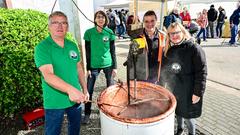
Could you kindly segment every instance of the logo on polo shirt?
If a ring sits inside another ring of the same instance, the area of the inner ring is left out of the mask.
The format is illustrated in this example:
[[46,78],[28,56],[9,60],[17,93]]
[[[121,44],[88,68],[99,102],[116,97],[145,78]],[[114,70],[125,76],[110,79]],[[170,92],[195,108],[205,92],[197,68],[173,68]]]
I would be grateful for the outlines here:
[[181,65],[178,63],[173,63],[171,66],[171,71],[174,73],[179,73],[181,70]]
[[108,42],[109,41],[109,37],[108,36],[104,36],[103,38],[103,42]]
[[71,59],[72,59],[76,60],[78,57],[77,53],[75,51],[71,50],[69,53]]

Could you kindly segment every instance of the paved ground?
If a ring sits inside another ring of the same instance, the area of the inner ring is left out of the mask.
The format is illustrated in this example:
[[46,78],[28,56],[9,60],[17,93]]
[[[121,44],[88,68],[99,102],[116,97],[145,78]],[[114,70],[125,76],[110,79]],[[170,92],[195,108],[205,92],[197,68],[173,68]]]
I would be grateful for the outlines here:
[[[223,39],[208,39],[208,42],[203,42],[202,46],[206,52],[208,65],[208,78],[206,92],[204,96],[203,113],[201,117],[197,119],[197,124],[198,134],[211,135],[240,135],[240,70],[239,68],[240,64],[240,47],[230,47],[224,43],[222,44]],[[126,59],[127,54],[129,41],[118,41],[116,45],[117,56],[118,66],[118,73],[117,78],[118,78],[124,81],[126,80],[125,75],[126,71],[122,64]],[[95,105],[93,109],[93,114],[91,117],[91,124],[86,126],[82,126],[82,135],[100,135],[99,112]],[[96,87],[95,100],[99,93],[105,86],[105,80],[102,73],[97,81]],[[42,134],[43,128],[41,127],[35,130],[31,131],[19,131],[18,134]],[[65,121],[63,128],[63,134],[66,134],[66,126]],[[229,40],[225,40],[226,42]]]

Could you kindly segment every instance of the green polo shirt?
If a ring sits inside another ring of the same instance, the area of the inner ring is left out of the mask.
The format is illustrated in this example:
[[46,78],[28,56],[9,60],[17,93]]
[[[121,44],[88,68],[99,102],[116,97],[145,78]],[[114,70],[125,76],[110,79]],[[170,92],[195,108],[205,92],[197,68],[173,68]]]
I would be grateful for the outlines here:
[[101,32],[98,32],[96,28],[97,27],[93,27],[93,28],[87,30],[84,35],[84,40],[89,41],[91,46],[90,45],[91,55],[90,57],[91,61],[91,68],[103,68],[108,67],[112,65],[112,60],[110,50],[110,41],[115,40],[115,36],[111,29],[110,29],[106,27],[103,29],[106,29]]
[[[80,54],[76,44],[73,42],[67,39],[64,40],[64,46],[63,48],[58,45],[53,40],[49,35],[48,37],[38,44],[35,48],[34,57],[37,68],[41,67],[43,65],[48,64],[52,64],[54,72],[54,74],[66,82],[73,86],[79,90],[81,90],[81,87],[79,83],[77,68],[77,64],[80,60]],[[67,108],[75,104],[75,103],[70,101],[68,95],[52,87],[44,80],[43,75],[42,77],[43,98],[44,104],[44,108],[47,109],[60,109]]]

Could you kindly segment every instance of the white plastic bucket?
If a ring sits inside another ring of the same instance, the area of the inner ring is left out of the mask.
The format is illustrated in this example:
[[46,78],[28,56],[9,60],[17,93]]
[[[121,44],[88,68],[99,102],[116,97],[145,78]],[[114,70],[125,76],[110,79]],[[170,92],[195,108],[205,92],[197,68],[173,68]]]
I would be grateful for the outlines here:
[[[176,104],[176,100],[174,96],[169,91],[162,87],[152,84],[144,82],[138,82],[137,87],[151,88],[153,90],[161,93],[168,98],[169,98],[169,103],[167,109],[162,113],[156,116],[149,118],[123,118],[115,114],[112,112],[118,110],[116,109],[112,111],[111,109],[115,107],[103,106],[102,104],[103,102],[109,104],[117,105],[121,105],[124,103],[123,102],[120,97],[125,97],[124,92],[120,92],[119,91],[119,86],[117,85],[112,86],[103,91],[100,95],[98,99],[98,104],[100,112],[101,130],[101,135],[174,135],[174,120]],[[119,98],[113,94],[115,92],[119,92]],[[126,91],[126,86],[120,86],[123,87]]]

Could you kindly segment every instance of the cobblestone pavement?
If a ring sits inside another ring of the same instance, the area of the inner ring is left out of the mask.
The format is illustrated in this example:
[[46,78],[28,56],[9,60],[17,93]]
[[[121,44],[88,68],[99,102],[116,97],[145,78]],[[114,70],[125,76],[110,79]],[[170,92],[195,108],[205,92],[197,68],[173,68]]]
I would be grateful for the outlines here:
[[[211,56],[214,55],[210,48],[207,46],[213,45],[220,46],[220,40],[218,41],[209,39],[207,43],[203,43],[203,47],[207,55],[209,72],[206,91],[204,96],[203,111],[202,116],[197,119],[197,135],[240,135],[240,94],[239,87],[234,85],[237,81],[240,85],[239,80],[234,80],[240,78],[239,72],[239,68],[235,67],[234,71],[232,67],[229,70],[226,62],[223,69],[219,69],[218,70],[219,66],[213,63],[211,59],[215,59]],[[122,64],[126,59],[127,54],[128,50],[128,46],[129,42],[125,40],[123,41],[119,41],[116,43],[116,47],[118,66],[118,73],[117,78],[126,81],[126,71]],[[81,135],[100,135],[100,129],[99,112],[95,104],[93,107],[93,113],[91,116],[91,123],[86,126],[82,126],[81,131]],[[95,87],[94,100],[96,99],[101,90],[105,89],[105,79],[103,74],[101,73],[98,79]],[[19,131],[18,134],[43,134],[43,127],[40,127],[32,131]],[[231,81],[231,78],[224,78],[226,74],[231,74],[236,76]],[[63,127],[63,133],[61,134],[66,134],[67,130],[66,126],[66,122],[64,122]],[[239,58],[240,54],[239,52],[238,58],[235,62],[236,66],[240,64]],[[234,51],[239,51],[240,47],[235,47],[237,48],[231,49]],[[223,55],[221,61],[228,61],[228,59],[224,59]],[[223,45],[229,50],[227,45]],[[235,69],[238,69],[237,72],[234,72]],[[231,55],[229,54],[221,54],[224,55]],[[217,75],[219,77],[213,77]],[[217,69],[218,71],[213,70]],[[224,65],[224,63],[221,64]]]

